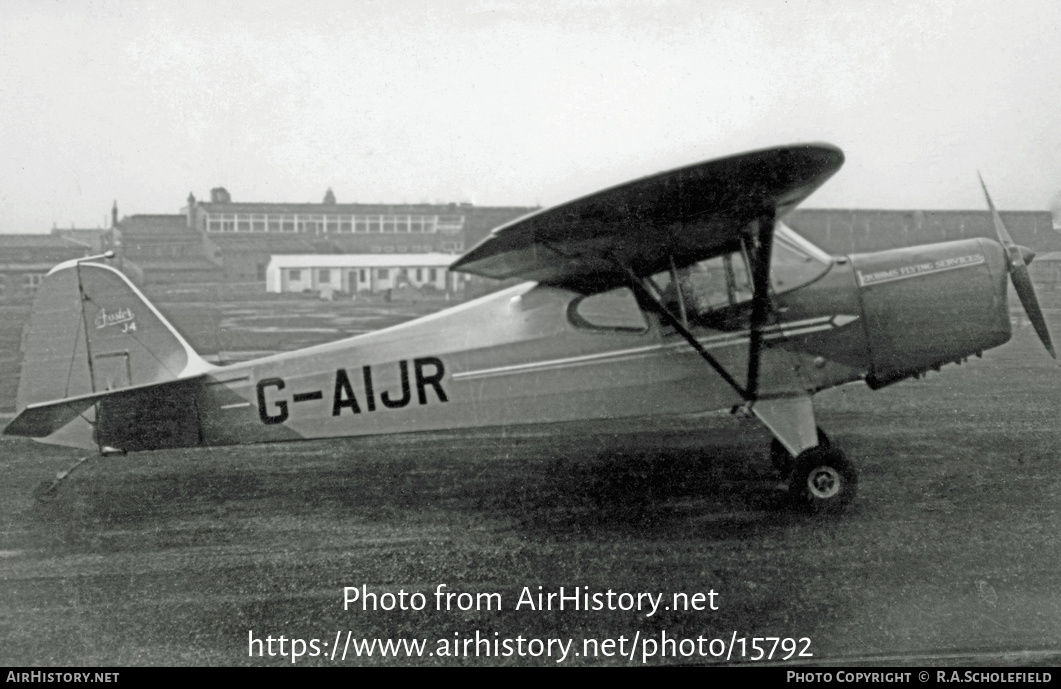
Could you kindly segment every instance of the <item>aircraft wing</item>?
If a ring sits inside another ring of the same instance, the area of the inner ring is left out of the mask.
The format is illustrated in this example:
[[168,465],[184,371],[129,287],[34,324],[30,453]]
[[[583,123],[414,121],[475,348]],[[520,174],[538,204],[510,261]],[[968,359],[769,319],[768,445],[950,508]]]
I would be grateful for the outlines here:
[[450,269],[497,279],[518,278],[559,285],[585,292],[601,291],[627,281],[624,268],[645,277],[670,268],[672,259],[679,268],[738,248],[742,230],[770,208],[778,218],[799,204],[837,171],[844,161],[843,153],[834,146],[819,143],[777,147],[695,164],[636,180],[519,218],[499,228],[453,264]]

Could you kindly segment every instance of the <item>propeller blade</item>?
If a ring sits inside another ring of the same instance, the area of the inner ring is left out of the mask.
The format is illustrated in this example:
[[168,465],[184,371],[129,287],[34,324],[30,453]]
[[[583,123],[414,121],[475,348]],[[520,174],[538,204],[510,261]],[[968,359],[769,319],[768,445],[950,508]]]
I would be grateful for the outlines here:
[[[1000,241],[1003,245],[1008,250],[1015,245],[1007,229],[1004,225],[993,203],[980,173],[978,171],[978,177],[985,195],[989,208],[991,212],[995,228]],[[1021,259],[1022,264],[1024,259]]]
[[1016,292],[1038,336],[1052,357],[1057,358],[1046,324],[1044,317],[1037,300],[1028,269],[1024,264],[1019,266],[1011,266],[1010,275]]
[[993,222],[1000,242],[1006,250],[1009,260],[1009,273],[1019,299],[1040,340],[1053,358],[1057,358],[1042,311],[1039,305],[1027,267],[1026,252],[1033,258],[1035,254],[1015,244],[1012,239],[992,201],[982,177],[977,173],[992,215]]

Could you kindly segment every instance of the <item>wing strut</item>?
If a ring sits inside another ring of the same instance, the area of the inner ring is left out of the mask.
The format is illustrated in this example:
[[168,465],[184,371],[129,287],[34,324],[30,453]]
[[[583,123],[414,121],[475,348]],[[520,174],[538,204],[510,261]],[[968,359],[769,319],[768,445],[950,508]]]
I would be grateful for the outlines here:
[[773,242],[775,214],[774,208],[767,208],[750,226],[750,230],[744,238],[751,265],[753,289],[747,386],[743,388],[700,343],[679,318],[665,306],[659,296],[647,287],[645,281],[624,264],[615,262],[627,276],[629,285],[641,302],[652,307],[669,326],[673,327],[714,370],[729,385],[747,402],[755,402],[758,398],[761,357],[764,345],[763,328],[767,321],[770,307],[769,288],[769,276]]
[[760,375],[760,366],[763,343],[763,328],[768,318],[770,302],[769,295],[769,276],[774,234],[775,212],[774,208],[767,208],[753,224],[754,228],[749,234],[748,240],[753,286],[747,390],[750,399],[756,399]]
[[673,313],[664,305],[659,297],[651,292],[642,280],[629,267],[617,263],[629,278],[629,285],[642,303],[652,306],[663,319],[680,334],[701,357],[747,402],[754,401],[754,397],[748,393],[696,339],[695,337]]

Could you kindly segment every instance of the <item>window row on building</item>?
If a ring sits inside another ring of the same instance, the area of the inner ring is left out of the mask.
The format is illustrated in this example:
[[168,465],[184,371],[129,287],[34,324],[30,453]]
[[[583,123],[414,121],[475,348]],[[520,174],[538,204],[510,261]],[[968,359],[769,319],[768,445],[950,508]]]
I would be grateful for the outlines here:
[[[372,245],[369,250],[373,253],[411,253],[430,252],[435,249],[430,245],[406,245],[398,244],[396,245]],[[439,249],[443,252],[449,253],[454,252],[460,252],[464,250],[464,242],[454,241],[452,242],[441,242]]]
[[464,216],[426,215],[351,215],[240,213],[203,213],[200,221],[207,232],[300,233],[304,234],[379,233],[401,234],[415,233],[460,232],[464,225]]
[[[350,271],[350,280],[367,285],[370,281],[370,271],[374,271],[374,277],[380,281],[391,280],[393,276],[402,275],[417,285],[427,283],[435,284],[439,282],[440,269],[433,267],[426,268],[419,267],[415,268],[361,268]],[[333,274],[339,274],[339,269],[323,268],[310,269],[284,269],[283,280],[300,283],[307,279],[316,284],[332,283]],[[313,282],[310,273],[316,269],[316,281]]]

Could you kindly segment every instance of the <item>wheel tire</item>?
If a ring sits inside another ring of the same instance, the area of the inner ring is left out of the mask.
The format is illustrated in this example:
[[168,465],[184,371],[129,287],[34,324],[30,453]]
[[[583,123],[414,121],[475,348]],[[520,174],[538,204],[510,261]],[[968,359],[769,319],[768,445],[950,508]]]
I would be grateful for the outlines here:
[[[770,459],[772,464],[779,473],[783,481],[791,475],[794,466],[795,460],[781,442],[776,438],[772,440],[770,448]],[[830,447],[831,441],[823,430],[819,427],[817,429],[819,448]]]
[[805,451],[795,460],[789,488],[791,498],[797,509],[814,514],[834,514],[842,511],[854,498],[857,492],[858,474],[854,465],[841,449],[830,446],[819,446]]

